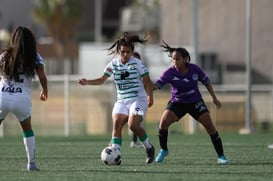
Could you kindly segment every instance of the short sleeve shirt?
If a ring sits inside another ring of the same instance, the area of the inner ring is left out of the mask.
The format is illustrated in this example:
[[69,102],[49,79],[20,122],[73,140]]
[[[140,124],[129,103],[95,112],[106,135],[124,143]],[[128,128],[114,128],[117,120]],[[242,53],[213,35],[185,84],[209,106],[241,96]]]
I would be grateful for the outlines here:
[[[21,93],[26,95],[30,95],[31,91],[32,84],[32,80],[31,78],[27,78],[24,74],[21,74],[20,77],[20,81],[18,82],[16,82],[12,80],[10,80],[3,76],[2,77],[0,83],[1,81],[2,91],[3,93],[14,94]],[[37,53],[36,64],[38,66],[44,66],[44,62],[43,59],[39,53]],[[0,55],[0,62],[3,63],[5,63],[1,61],[3,57],[5,52]]]
[[123,64],[120,59],[121,58],[116,58],[109,62],[107,66],[105,67],[104,71],[104,75],[108,77],[112,75],[116,86],[117,94],[117,99],[119,100],[130,99],[140,97],[146,97],[147,95],[145,91],[144,86],[142,81],[142,77],[149,74],[148,69],[142,63],[139,59],[132,57],[131,57],[127,63]]
[[160,77],[156,82],[157,86],[160,88],[164,86],[166,84],[171,84],[172,88],[170,101],[174,102],[189,103],[193,103],[201,99],[202,97],[198,87],[198,81],[202,82],[205,85],[209,84],[210,81],[208,77],[204,71],[198,66],[194,64],[189,63],[187,66],[188,66],[188,72],[184,74],[183,74],[177,69],[174,66],[170,67],[165,71],[163,73]]

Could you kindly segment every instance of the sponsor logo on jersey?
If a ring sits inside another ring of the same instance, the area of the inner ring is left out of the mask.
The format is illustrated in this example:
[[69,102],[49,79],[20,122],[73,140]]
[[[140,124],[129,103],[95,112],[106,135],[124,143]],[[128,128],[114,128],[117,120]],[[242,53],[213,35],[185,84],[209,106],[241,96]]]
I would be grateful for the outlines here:
[[7,86],[8,87],[5,86],[3,87],[2,88],[2,92],[15,93],[22,93],[22,88],[21,87]]
[[130,74],[128,71],[124,71],[126,72],[122,72],[120,76],[121,81],[122,80],[125,80],[127,76],[128,78]]

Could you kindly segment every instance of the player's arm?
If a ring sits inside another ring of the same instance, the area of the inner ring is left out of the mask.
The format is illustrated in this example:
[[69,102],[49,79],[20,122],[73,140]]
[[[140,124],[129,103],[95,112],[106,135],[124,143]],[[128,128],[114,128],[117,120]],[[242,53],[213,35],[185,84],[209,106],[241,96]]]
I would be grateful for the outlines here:
[[142,78],[145,90],[147,94],[148,104],[148,105],[150,108],[153,104],[153,84],[151,80],[150,79],[149,75],[148,74],[142,77]]
[[211,83],[208,83],[206,86],[207,89],[211,96],[212,96],[214,104],[218,107],[216,108],[220,108],[221,107],[221,103],[217,98],[215,94],[212,86]]
[[39,65],[38,67],[37,65],[36,71],[39,78],[40,83],[42,87],[42,90],[40,94],[40,100],[45,101],[46,101],[48,97],[48,93],[47,78],[44,70],[44,66],[43,65]]
[[152,90],[154,91],[159,89],[158,85],[153,83],[152,86]]
[[104,83],[107,79],[108,77],[106,75],[102,75],[101,77],[94,79],[88,79],[90,80],[83,78],[78,80],[78,83],[81,85],[100,85]]

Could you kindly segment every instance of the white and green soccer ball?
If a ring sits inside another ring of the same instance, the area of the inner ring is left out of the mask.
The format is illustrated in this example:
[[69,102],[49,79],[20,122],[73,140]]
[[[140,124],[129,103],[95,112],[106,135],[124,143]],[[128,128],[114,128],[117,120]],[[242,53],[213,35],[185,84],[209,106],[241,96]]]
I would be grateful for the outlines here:
[[106,164],[107,165],[120,165],[121,163],[121,154],[120,149],[113,147],[109,146],[105,148],[104,148],[101,153],[101,158],[102,162]]

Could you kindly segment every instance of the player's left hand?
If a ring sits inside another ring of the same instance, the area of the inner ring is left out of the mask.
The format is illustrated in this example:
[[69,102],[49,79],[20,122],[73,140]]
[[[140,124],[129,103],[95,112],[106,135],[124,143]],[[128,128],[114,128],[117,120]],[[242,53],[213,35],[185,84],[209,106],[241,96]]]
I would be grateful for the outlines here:
[[147,96],[148,107],[152,107],[153,103],[153,97],[149,96]]
[[214,103],[218,109],[221,108],[221,102],[216,98],[214,99],[213,100]]
[[40,93],[40,100],[42,101],[46,101],[47,99],[47,93],[43,91]]

